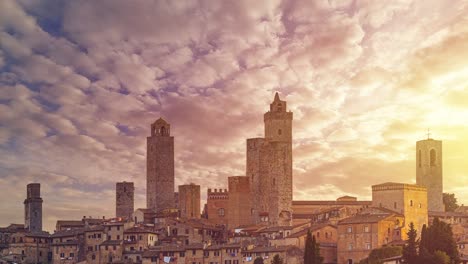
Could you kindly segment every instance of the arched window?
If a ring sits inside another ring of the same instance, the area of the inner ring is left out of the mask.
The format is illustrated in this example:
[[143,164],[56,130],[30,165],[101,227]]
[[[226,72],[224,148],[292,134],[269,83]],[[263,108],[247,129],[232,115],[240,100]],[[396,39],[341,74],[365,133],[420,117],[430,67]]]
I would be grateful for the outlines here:
[[410,206],[413,206],[413,200],[410,200]]
[[418,166],[421,167],[422,165],[422,154],[420,149],[418,152]]
[[430,154],[430,166],[436,166],[436,151],[433,149],[431,149]]
[[166,134],[166,129],[164,126],[160,128],[160,135],[162,135],[162,136]]

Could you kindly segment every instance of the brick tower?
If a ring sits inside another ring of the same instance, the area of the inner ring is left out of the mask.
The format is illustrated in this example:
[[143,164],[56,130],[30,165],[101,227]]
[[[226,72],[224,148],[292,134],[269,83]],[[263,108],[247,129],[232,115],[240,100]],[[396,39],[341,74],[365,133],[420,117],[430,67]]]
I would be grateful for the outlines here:
[[201,214],[200,213],[201,194],[200,193],[200,185],[190,184],[185,185],[178,185],[179,201],[180,217],[185,218],[200,218]]
[[42,205],[43,201],[40,195],[40,183],[31,183],[27,185],[27,197],[24,202],[25,208],[25,229],[26,229],[32,232],[42,231]]
[[442,158],[442,141],[429,138],[428,139],[419,141],[416,144],[416,183],[427,188],[428,200],[428,211],[434,211],[441,212],[445,211],[445,207],[443,203],[443,191]]
[[134,209],[134,183],[132,182],[117,182],[116,185],[116,217],[120,217],[128,219],[131,219]]
[[152,209],[158,212],[165,209],[174,208],[174,137],[170,136],[170,125],[164,119],[160,118],[151,125],[151,136],[147,138],[147,208]]
[[247,156],[246,173],[250,180],[250,188],[252,203],[251,213],[255,223],[265,221],[272,225],[290,225],[292,216],[292,126],[293,112],[287,112],[286,101],[281,101],[277,92],[273,101],[270,105],[270,110],[264,114],[265,134],[265,138],[253,138],[247,140]]
[[252,223],[251,214],[250,186],[249,181],[249,177],[243,176],[233,176],[228,178],[229,195],[228,206],[228,228],[230,229],[238,227],[244,225],[248,225]]

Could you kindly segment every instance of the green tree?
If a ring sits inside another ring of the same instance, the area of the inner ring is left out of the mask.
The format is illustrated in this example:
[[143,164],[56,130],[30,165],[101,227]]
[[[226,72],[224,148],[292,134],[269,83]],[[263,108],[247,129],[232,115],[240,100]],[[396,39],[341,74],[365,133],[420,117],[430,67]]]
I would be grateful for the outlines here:
[[438,264],[449,264],[450,262],[450,258],[445,252],[441,251],[435,251],[434,254],[434,262]]
[[312,236],[310,230],[308,230],[305,243],[304,258],[304,264],[312,264],[313,258],[313,253],[312,240]]
[[264,264],[264,261],[262,257],[258,257],[254,260],[254,264]]
[[452,229],[450,225],[441,221],[437,218],[435,218],[432,224],[427,229],[425,236],[426,236],[424,246],[431,255],[434,255],[436,251],[440,251],[445,253],[450,259],[450,263],[459,263],[459,255],[457,246],[455,241],[453,235]]
[[315,236],[312,236],[312,247],[313,251],[312,258],[312,264],[322,264],[323,262],[323,257],[320,256],[320,247],[319,243],[316,242]]
[[272,259],[271,264],[283,264],[283,259],[277,254],[273,257],[273,261]]
[[359,264],[381,264],[383,259],[402,255],[402,247],[398,246],[382,246],[384,247],[374,249],[372,250],[367,258],[360,261]]
[[408,244],[404,246],[403,251],[402,257],[404,263],[412,264],[416,264],[419,260],[417,251],[418,245],[417,236],[417,232],[415,228],[414,229],[414,224],[411,222],[409,226],[410,229],[407,233],[408,238],[407,243]]
[[456,210],[459,206],[457,203],[457,199],[453,193],[443,193],[443,202],[445,206],[445,210],[449,212],[452,212]]

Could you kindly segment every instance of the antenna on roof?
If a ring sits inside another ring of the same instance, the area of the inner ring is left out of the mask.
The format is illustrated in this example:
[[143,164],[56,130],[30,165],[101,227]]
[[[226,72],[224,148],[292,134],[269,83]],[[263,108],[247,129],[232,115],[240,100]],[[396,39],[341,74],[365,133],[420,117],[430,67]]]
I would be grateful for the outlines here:
[[427,132],[427,139],[430,139],[431,133],[430,134],[430,130],[428,127]]

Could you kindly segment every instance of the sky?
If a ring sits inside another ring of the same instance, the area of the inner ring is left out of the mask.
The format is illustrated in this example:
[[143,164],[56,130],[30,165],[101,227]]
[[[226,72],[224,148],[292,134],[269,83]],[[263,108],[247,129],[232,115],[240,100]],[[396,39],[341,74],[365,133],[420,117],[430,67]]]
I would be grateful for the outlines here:
[[206,188],[226,188],[228,176],[245,175],[246,138],[263,137],[263,116],[277,91],[294,114],[293,129],[293,170],[294,200],[331,200],[344,195],[352,195],[361,200],[371,199],[371,185],[390,181],[415,183],[415,142],[427,138],[428,128],[432,138],[443,140],[444,192],[455,193],[460,204],[468,202],[468,7],[468,1],[417,0],[365,1],[356,0],[240,1],[65,1],[1,0],[0,6],[0,226],[23,222],[26,185],[32,182],[41,182],[44,229],[53,232],[57,219],[80,219],[84,216],[111,217],[115,214],[115,182],[132,180],[136,186],[135,208],[146,207],[146,138],[150,133],[150,124],[161,116],[171,124],[171,133],[175,138],[175,184],[195,183],[202,185],[202,199],[206,199]]

